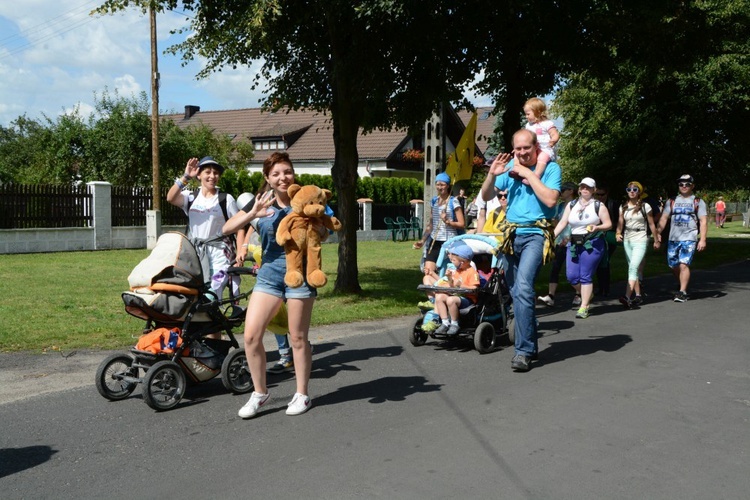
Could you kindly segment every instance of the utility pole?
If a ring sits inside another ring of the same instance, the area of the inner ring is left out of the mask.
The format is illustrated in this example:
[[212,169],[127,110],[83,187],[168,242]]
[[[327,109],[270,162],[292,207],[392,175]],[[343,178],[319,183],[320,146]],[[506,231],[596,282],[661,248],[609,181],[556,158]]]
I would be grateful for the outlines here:
[[153,179],[152,210],[147,211],[146,224],[146,237],[147,249],[153,249],[161,232],[160,199],[159,152],[159,81],[156,24],[156,12],[153,1],[149,7],[150,19],[151,63],[151,80],[152,114],[151,118],[152,126],[152,175]]
[[151,83],[152,109],[152,158],[153,180],[153,209],[157,211],[160,210],[160,190],[159,167],[159,89],[160,84],[159,80],[157,46],[156,21],[156,12],[152,4],[150,8],[150,26],[151,48],[151,68],[152,72]]

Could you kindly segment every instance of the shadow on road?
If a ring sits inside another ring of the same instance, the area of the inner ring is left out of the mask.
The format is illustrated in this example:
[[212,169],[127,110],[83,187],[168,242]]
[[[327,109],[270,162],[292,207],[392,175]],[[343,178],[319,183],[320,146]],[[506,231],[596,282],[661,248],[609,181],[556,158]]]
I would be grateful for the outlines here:
[[596,337],[592,337],[585,339],[568,340],[550,343],[549,347],[540,353],[540,365],[554,363],[580,356],[585,356],[599,351],[610,352],[617,351],[632,341],[632,337],[628,335],[620,335],[615,335]]
[[57,451],[48,446],[31,446],[20,448],[6,448],[0,449],[0,478],[11,475],[24,470],[35,467],[49,460]]
[[428,384],[426,378],[419,376],[408,376],[404,377],[385,377],[362,383],[343,387],[334,392],[329,393],[316,398],[315,403],[317,407],[364,399],[370,403],[377,404],[389,401],[404,401],[407,397],[417,393],[432,392],[440,390],[443,384]]

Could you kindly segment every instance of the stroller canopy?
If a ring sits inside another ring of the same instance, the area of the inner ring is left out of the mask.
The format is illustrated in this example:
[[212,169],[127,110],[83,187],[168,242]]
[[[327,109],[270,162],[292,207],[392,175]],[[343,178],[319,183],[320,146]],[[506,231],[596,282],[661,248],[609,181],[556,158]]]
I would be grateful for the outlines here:
[[155,284],[172,285],[199,290],[204,286],[201,262],[194,247],[182,233],[170,232],[160,236],[151,254],[137,265],[129,275],[128,280],[131,290],[142,288],[154,288]]

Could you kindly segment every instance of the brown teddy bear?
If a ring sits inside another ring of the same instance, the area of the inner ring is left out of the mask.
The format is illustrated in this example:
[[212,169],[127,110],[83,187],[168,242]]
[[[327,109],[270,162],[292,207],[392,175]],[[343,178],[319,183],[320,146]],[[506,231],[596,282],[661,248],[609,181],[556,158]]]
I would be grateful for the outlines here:
[[331,191],[311,185],[303,186],[292,184],[287,191],[290,197],[292,212],[282,219],[276,233],[276,240],[279,245],[285,247],[287,270],[284,281],[287,285],[294,288],[299,287],[304,283],[303,270],[306,269],[307,281],[308,285],[315,288],[323,287],[327,282],[327,277],[321,269],[320,243],[328,238],[328,230],[321,234],[322,227],[335,231],[340,230],[341,224],[338,219],[325,214],[326,203],[332,196]]

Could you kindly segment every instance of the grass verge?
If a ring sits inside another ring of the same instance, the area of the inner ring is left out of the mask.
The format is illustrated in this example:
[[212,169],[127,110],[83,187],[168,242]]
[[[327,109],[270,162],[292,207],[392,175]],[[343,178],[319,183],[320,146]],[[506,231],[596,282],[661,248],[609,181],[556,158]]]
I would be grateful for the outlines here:
[[[114,349],[134,344],[144,322],[125,313],[120,295],[127,287],[127,277],[134,266],[149,254],[147,250],[114,250],[110,251],[0,255],[0,351],[38,351],[81,348],[92,349]],[[364,292],[356,296],[343,295],[332,292],[336,277],[337,245],[323,245],[323,266],[329,276],[329,284],[321,290],[313,315],[313,325],[322,325],[379,319],[419,313],[414,305],[424,297],[416,288],[421,281],[421,274],[418,268],[420,253],[411,248],[411,242],[358,242],[359,282]],[[694,258],[693,269],[706,269],[747,258],[750,253],[750,230],[737,222],[726,223],[724,230],[709,226],[708,249]],[[669,272],[663,250],[650,250],[647,256],[645,275],[652,276]],[[612,283],[626,280],[625,252],[620,248],[614,255],[612,265]],[[537,287],[538,295],[546,291],[549,269],[546,265],[540,272]],[[569,291],[562,274],[560,292]],[[613,295],[621,292],[621,285],[613,285]]]

